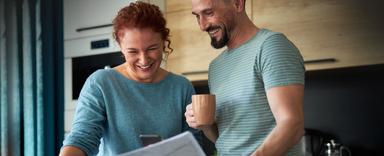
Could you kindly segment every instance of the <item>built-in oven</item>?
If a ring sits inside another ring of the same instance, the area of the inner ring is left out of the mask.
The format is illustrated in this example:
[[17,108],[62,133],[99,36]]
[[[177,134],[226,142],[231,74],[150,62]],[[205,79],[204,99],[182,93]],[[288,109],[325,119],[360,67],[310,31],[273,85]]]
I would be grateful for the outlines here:
[[105,33],[105,34],[89,36],[87,37],[65,40],[64,45],[64,53],[65,58],[64,63],[64,74],[65,96],[64,100],[65,104],[65,122],[64,129],[65,127],[65,132],[69,132],[74,115],[78,97],[81,89],[86,79],[96,70],[108,67],[112,68],[117,65],[121,64],[125,61],[118,45],[114,40],[111,33]]
[[108,68],[114,67],[123,63],[124,61],[123,55],[119,52],[114,52],[110,53],[102,54],[88,56],[76,57],[72,58],[72,100],[74,100],[78,99],[81,90],[87,78],[94,72],[99,69]]

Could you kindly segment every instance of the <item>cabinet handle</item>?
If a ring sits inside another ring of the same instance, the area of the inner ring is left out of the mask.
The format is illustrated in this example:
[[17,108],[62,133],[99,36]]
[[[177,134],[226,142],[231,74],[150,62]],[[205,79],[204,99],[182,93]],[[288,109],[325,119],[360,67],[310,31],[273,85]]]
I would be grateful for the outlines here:
[[325,59],[320,59],[308,60],[304,61],[304,64],[310,64],[325,63],[332,63],[338,61],[334,58],[323,58]]
[[190,75],[201,74],[205,74],[209,72],[206,70],[202,70],[204,71],[198,71],[184,72],[180,74],[185,75]]
[[88,30],[101,28],[106,27],[112,26],[112,24],[103,24],[105,25],[100,25],[88,27],[85,27],[76,29],[77,32],[85,31]]

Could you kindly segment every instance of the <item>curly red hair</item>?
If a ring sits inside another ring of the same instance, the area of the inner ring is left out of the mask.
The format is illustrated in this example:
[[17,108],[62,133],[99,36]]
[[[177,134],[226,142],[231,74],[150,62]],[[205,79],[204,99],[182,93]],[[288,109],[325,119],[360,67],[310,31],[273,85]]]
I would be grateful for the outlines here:
[[116,16],[113,21],[113,30],[114,28],[113,36],[120,45],[120,38],[122,34],[122,30],[129,28],[149,28],[156,32],[160,33],[162,38],[166,44],[164,48],[164,52],[167,56],[174,50],[170,46],[171,42],[169,36],[170,29],[166,27],[166,21],[163,15],[158,6],[140,1],[136,1],[131,3],[127,6],[121,9]]

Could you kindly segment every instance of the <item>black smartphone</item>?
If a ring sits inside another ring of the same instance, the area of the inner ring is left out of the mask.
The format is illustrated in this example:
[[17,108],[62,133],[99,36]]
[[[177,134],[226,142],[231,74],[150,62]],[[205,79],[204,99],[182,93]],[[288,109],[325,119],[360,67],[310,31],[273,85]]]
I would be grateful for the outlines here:
[[147,146],[154,143],[159,142],[162,140],[161,136],[160,136],[156,134],[143,134],[139,135],[139,136],[141,140],[143,148],[145,146]]

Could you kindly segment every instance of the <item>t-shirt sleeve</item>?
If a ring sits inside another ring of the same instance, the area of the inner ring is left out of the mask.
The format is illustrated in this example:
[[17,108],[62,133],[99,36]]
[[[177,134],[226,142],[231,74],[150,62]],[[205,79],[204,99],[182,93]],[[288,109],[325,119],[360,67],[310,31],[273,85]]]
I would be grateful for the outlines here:
[[278,86],[283,86],[295,84],[304,84],[305,74],[305,69],[302,56],[297,48],[282,34],[274,34],[267,38],[262,45],[260,55],[260,60],[259,65],[261,72],[261,76],[263,80],[265,86],[265,90]]
[[99,86],[95,83],[94,79],[89,78],[85,83],[80,94],[76,108],[76,112],[72,126],[71,132],[69,134],[66,138],[63,143],[63,147],[69,145],[77,147],[87,153],[87,155],[96,155],[98,152],[100,141],[104,130],[104,126],[106,118],[105,114],[104,103],[102,93]]

